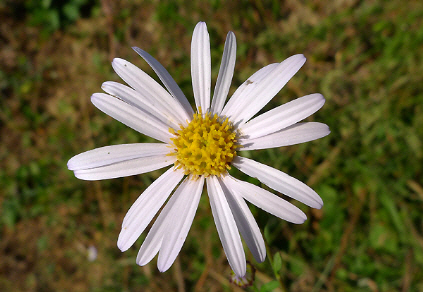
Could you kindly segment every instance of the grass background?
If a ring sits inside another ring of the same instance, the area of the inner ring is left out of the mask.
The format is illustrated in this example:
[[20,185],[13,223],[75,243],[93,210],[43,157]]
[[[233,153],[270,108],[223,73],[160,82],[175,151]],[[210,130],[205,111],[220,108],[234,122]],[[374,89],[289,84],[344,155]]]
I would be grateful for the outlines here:
[[[0,2],[0,85],[1,97],[0,120],[0,235],[0,290],[5,291],[227,291],[243,290],[229,283],[230,271],[213,222],[206,193],[202,197],[196,217],[180,255],[170,270],[162,274],[157,271],[155,259],[145,267],[136,266],[135,259],[142,238],[127,252],[121,253],[116,244],[123,217],[133,202],[162,171],[132,177],[94,182],[79,181],[66,167],[66,162],[74,155],[96,147],[121,143],[144,142],[148,139],[97,110],[90,102],[90,97],[106,80],[121,81],[109,64],[115,56],[125,58],[155,76],[152,70],[130,47],[137,46],[147,50],[167,68],[193,104],[190,71],[190,41],[193,28],[198,21],[207,21],[211,44],[213,78],[217,76],[226,34],[233,29],[237,38],[237,61],[231,92],[255,71],[271,62],[279,62],[294,54],[303,53],[307,58],[307,63],[263,111],[309,93],[321,92],[326,98],[326,105],[310,119],[328,124],[332,132],[325,138],[294,146],[244,153],[250,157],[279,169],[307,183],[319,193],[326,205],[319,211],[294,201],[309,217],[303,225],[290,224],[253,207],[254,216],[264,233],[271,260],[257,265],[248,251],[247,258],[256,268],[255,283],[248,291],[419,291],[423,290],[422,257],[422,1],[368,1],[346,0],[327,1],[248,1],[160,1],[18,0]],[[231,172],[239,178],[258,183],[235,171]],[[97,249],[96,260],[89,259],[91,249]]]

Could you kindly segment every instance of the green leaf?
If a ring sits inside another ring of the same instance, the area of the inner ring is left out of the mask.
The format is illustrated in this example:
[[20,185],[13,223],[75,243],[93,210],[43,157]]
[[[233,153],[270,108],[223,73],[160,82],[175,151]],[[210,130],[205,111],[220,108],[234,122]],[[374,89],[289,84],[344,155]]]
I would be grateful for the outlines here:
[[274,255],[273,262],[273,269],[276,274],[278,274],[280,272],[282,265],[282,260],[279,252],[278,252]]

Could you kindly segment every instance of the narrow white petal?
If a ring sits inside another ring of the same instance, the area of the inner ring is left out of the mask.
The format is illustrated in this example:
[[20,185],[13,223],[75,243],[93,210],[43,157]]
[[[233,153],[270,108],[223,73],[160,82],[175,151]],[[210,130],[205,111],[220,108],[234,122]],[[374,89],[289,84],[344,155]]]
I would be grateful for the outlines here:
[[324,137],[330,133],[328,125],[322,123],[314,122],[307,122],[303,123],[297,123],[284,129],[278,131],[274,133],[260,137],[252,139],[243,139],[239,140],[239,144],[243,147],[238,148],[239,151],[248,151],[266,149],[297,144],[310,141]]
[[164,108],[159,102],[147,96],[147,92],[142,93],[138,92],[131,88],[122,84],[115,82],[109,81],[103,83],[102,88],[104,91],[111,95],[118,97],[125,102],[138,108],[143,111],[147,112],[155,117],[160,120],[167,125],[175,129],[179,129],[179,125],[175,118],[171,115],[169,111]]
[[84,152],[73,157],[68,161],[67,165],[69,170],[78,170],[95,168],[129,160],[139,158],[150,156],[165,155],[171,151],[167,144],[159,143],[136,143],[134,144],[125,144],[103,147]]
[[240,277],[244,276],[246,272],[246,265],[245,254],[236,223],[226,198],[217,178],[214,176],[207,177],[207,188],[212,212],[219,236],[229,263],[234,272]]
[[311,188],[302,182],[279,170],[244,157],[237,156],[233,161],[233,166],[234,166],[246,174],[257,179],[269,187],[303,203],[311,207],[319,209],[323,206],[323,202],[319,195]]
[[175,157],[162,155],[160,156],[151,156],[140,158],[133,159],[120,162],[108,165],[95,168],[87,169],[75,170],[74,173],[77,178],[84,180],[97,180],[110,179],[129,176],[141,174],[159,169],[170,165],[174,163],[176,159]]
[[211,113],[220,113],[222,110],[226,100],[232,80],[235,65],[236,57],[236,38],[233,32],[229,32],[227,36],[226,41],[224,46],[224,50],[220,67],[217,82],[214,91],[211,108]]
[[245,102],[239,110],[233,110],[233,113],[229,119],[237,125],[247,122],[252,117],[266,105],[284,86],[296,73],[302,66],[305,62],[306,59],[301,53],[290,57],[282,62],[274,69],[265,76],[261,81],[257,82],[258,81],[253,82],[254,86],[249,89],[247,87],[240,95],[240,100]]
[[184,109],[182,105],[167,92],[163,87],[147,74],[143,71],[131,63],[125,60],[119,58],[115,58],[112,63],[112,65],[117,74],[128,84],[137,91],[145,95],[155,102],[157,107],[163,111],[167,111],[169,115],[173,117],[178,122],[185,126],[186,120],[191,120],[191,118]]
[[[266,66],[262,68],[249,77],[243,84],[238,87],[229,100],[222,111],[221,115],[229,117],[240,112],[246,105],[247,102],[245,93],[248,93],[261,81],[272,71],[280,64],[278,63],[274,63]],[[241,94],[244,93],[244,95]]]
[[163,242],[164,237],[168,234],[167,229],[168,221],[167,217],[172,210],[173,212],[174,205],[178,199],[170,197],[170,199],[160,213],[149,232],[142,245],[141,246],[137,256],[136,263],[141,266],[146,264],[151,261],[160,249]]
[[292,101],[275,108],[251,120],[240,127],[240,131],[245,139],[257,138],[266,135],[273,133],[290,126],[306,118],[316,112],[324,105],[325,101],[324,97],[320,94],[317,93],[301,97]]
[[187,113],[190,118],[191,118],[194,112],[188,100],[178,85],[166,69],[154,58],[150,54],[143,50],[137,47],[132,47],[151,67],[156,73],[171,94],[183,107]]
[[249,208],[243,199],[238,193],[234,192],[232,187],[227,187],[223,180],[219,179],[220,183],[232,212],[238,228],[249,249],[258,263],[264,262],[266,255],[266,250],[263,238],[260,230]]
[[254,150],[286,146],[307,142],[327,136],[330,132],[328,125],[322,123],[314,122],[305,122],[303,123],[297,123],[286,128],[271,134],[257,138],[253,139],[243,139],[239,140],[239,144],[243,146],[237,150]]
[[162,272],[168,270],[176,258],[181,249],[190,229],[192,223],[198,206],[204,183],[204,177],[203,176],[195,180],[188,178],[182,183],[172,197],[177,199],[174,206],[171,210],[167,217],[168,221],[167,222],[168,225],[162,243],[159,253],[158,262],[158,269]]
[[148,113],[141,110],[115,97],[102,93],[96,93],[92,95],[91,100],[94,105],[103,112],[131,128],[141,133],[158,140],[166,143],[170,143],[170,138],[174,136],[168,131],[169,127],[159,120]]
[[230,176],[223,179],[228,187],[231,187],[244,198],[256,206],[264,210],[269,213],[287,221],[294,223],[299,224],[303,223],[307,218],[305,214],[298,208],[292,204],[285,200],[255,185],[246,182],[240,181]]
[[159,252],[164,236],[164,228],[163,224],[157,223],[158,227],[152,227],[142,245],[137,255],[136,262],[139,266],[143,266],[149,263],[155,256]]
[[197,108],[201,107],[202,113],[206,113],[210,105],[211,74],[211,62],[209,38],[206,24],[203,22],[199,22],[194,29],[191,45],[191,71],[194,95]]
[[179,170],[176,170],[172,167],[164,173],[157,179],[141,194],[128,211],[123,221],[117,244],[119,249],[122,251],[129,249],[145,229],[150,222],[169,196],[173,190],[183,177],[183,173]]

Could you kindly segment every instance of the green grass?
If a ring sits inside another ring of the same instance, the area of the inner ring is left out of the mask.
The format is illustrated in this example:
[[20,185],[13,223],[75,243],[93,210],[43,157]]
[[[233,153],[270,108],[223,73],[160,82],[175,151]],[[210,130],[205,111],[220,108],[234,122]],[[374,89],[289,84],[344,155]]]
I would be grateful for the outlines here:
[[[0,217],[0,290],[8,291],[233,291],[242,289],[229,283],[230,270],[216,232],[206,193],[202,197],[196,217],[180,255],[170,270],[165,273],[158,273],[155,260],[145,267],[136,266],[135,260],[142,236],[128,252],[121,253],[116,244],[123,217],[133,202],[163,170],[133,177],[95,182],[80,181],[65,167],[68,159],[81,152],[106,145],[147,141],[148,139],[97,110],[90,102],[90,94],[101,91],[102,82],[109,80],[122,82],[109,65],[113,57],[121,57],[133,62],[154,77],[153,71],[130,47],[137,46],[146,50],[165,66],[192,102],[190,67],[190,45],[192,30],[198,21],[207,21],[211,44],[213,77],[217,76],[226,34],[231,29],[237,36],[237,59],[232,92],[256,70],[272,62],[279,62],[293,54],[302,53],[307,57],[307,63],[263,111],[304,95],[319,92],[326,97],[326,105],[310,119],[328,124],[332,132],[329,136],[309,143],[269,150],[245,152],[247,156],[286,172],[311,186],[324,199],[324,207],[318,211],[294,201],[309,217],[303,225],[289,224],[254,207],[250,207],[264,234],[270,257],[258,265],[247,250],[247,258],[256,268],[255,283],[248,291],[423,291],[422,204],[422,1],[355,1],[289,1],[182,1],[64,1],[54,7],[54,1],[21,1],[0,5],[2,21],[0,59],[1,122]],[[88,261],[89,246],[96,246],[98,254],[96,261]],[[233,170],[234,175],[257,184],[259,183]]]

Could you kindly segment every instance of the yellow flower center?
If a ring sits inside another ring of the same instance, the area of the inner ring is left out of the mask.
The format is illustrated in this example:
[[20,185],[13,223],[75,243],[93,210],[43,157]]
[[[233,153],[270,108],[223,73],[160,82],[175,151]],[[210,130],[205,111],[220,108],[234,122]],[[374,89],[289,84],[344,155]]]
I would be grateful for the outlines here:
[[177,137],[170,138],[173,143],[172,147],[174,151],[168,155],[174,155],[177,159],[174,166],[178,169],[183,169],[185,174],[200,175],[208,176],[213,175],[220,175],[230,168],[230,163],[236,155],[236,150],[239,146],[237,143],[237,135],[233,128],[233,126],[228,120],[228,118],[222,119],[216,114],[212,116],[210,112],[204,115],[199,112],[193,115],[193,119],[186,127],[182,127],[176,131],[170,127],[169,131]]

